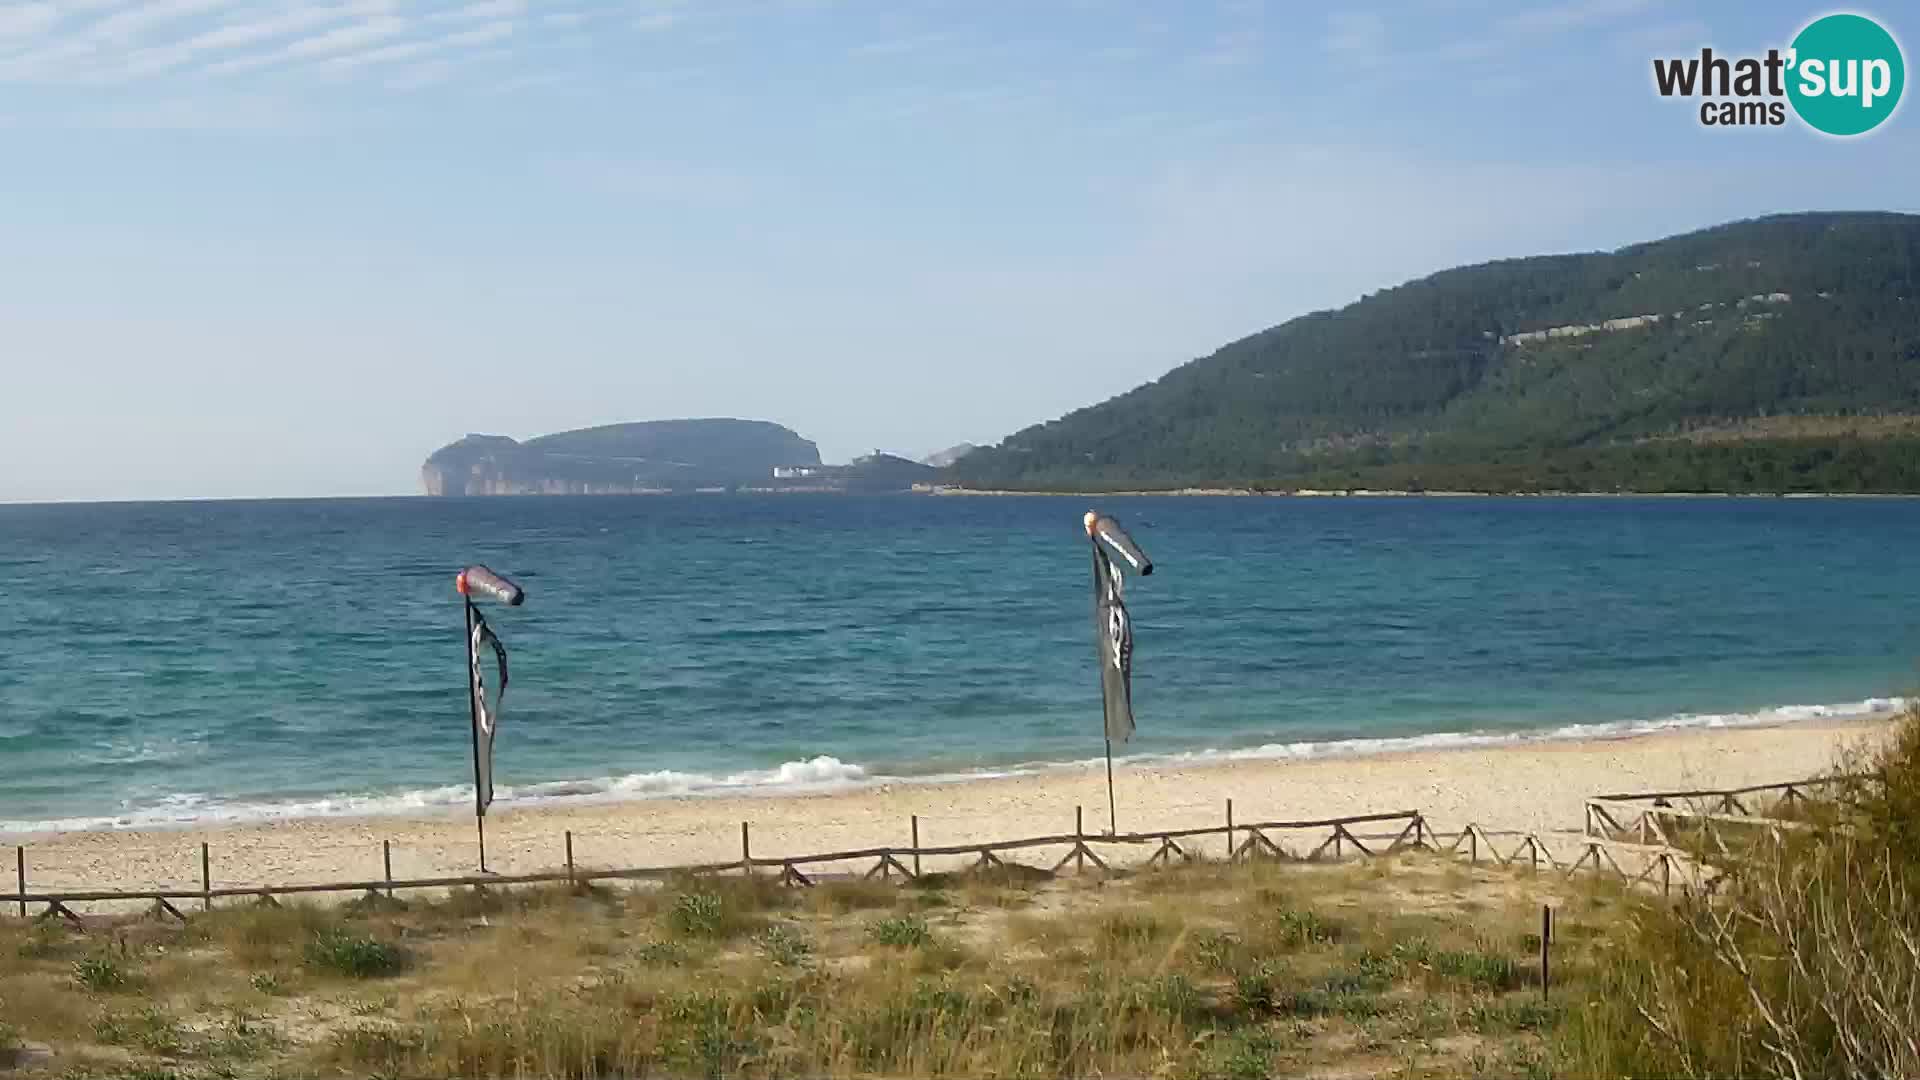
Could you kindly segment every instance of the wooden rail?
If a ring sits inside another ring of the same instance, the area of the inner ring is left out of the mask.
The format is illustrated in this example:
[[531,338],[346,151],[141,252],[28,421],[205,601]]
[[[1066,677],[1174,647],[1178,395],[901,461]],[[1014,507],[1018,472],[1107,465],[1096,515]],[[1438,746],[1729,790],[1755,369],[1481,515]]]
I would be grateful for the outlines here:
[[[1229,801],[1227,824],[1114,834],[1086,832],[1077,812],[1075,832],[1000,840],[931,845],[877,846],[798,855],[758,856],[752,853],[749,823],[742,823],[742,847],[739,859],[666,866],[589,869],[574,863],[571,831],[565,835],[565,869],[516,874],[466,874],[397,879],[392,876],[390,844],[381,842],[384,875],[378,879],[275,885],[213,886],[207,846],[201,845],[201,887],[28,891],[25,848],[16,848],[18,891],[0,895],[0,904],[15,904],[24,918],[31,904],[46,905],[39,918],[61,916],[78,923],[80,918],[68,905],[87,903],[149,903],[157,914],[186,917],[173,902],[199,900],[203,911],[212,909],[215,900],[249,898],[268,904],[288,896],[353,893],[392,897],[396,891],[563,883],[574,886],[603,881],[631,881],[773,870],[783,885],[810,887],[819,866],[873,860],[864,877],[915,881],[926,857],[973,857],[969,871],[1008,866],[1007,853],[1043,848],[1069,848],[1050,871],[1111,869],[1095,847],[1156,844],[1144,865],[1153,867],[1196,858],[1181,841],[1225,835],[1229,862],[1274,858],[1308,861],[1342,860],[1351,852],[1364,859],[1414,848],[1502,867],[1555,872],[1567,880],[1584,870],[1594,876],[1613,875],[1631,887],[1658,885],[1662,893],[1710,886],[1697,859],[1668,843],[1633,843],[1593,832],[1594,818],[1610,800],[1589,800],[1589,833],[1545,838],[1534,832],[1491,832],[1471,822],[1447,840],[1416,810],[1309,819],[1234,822]],[[1287,849],[1274,834],[1327,829],[1318,844],[1300,853]],[[1399,830],[1377,833],[1356,832],[1358,827],[1399,823]],[[1643,860],[1638,873],[1629,872],[1616,855]],[[1657,807],[1651,812],[1680,816],[1687,812]],[[1496,838],[1512,841],[1504,853]],[[1579,852],[1568,858],[1569,843]]]
[[1775,791],[1784,791],[1841,783],[1874,782],[1880,779],[1873,774],[1846,774],[1827,777],[1817,777],[1793,781],[1777,782],[1722,789],[1708,789],[1597,795],[1595,799],[1620,802],[1684,798],[1709,798],[1730,795],[1735,796]]
[[[199,900],[206,911],[219,899],[251,898],[270,903],[283,896],[362,892],[390,897],[400,890],[637,880],[775,869],[784,884],[805,886],[813,883],[803,868],[876,859],[865,876],[911,880],[919,876],[902,861],[910,858],[916,867],[924,857],[977,856],[972,868],[1006,866],[1005,853],[1048,847],[1069,847],[1068,853],[1052,868],[1055,874],[1071,864],[1083,871],[1089,861],[1104,872],[1109,864],[1093,850],[1095,846],[1159,844],[1148,865],[1194,857],[1177,842],[1203,836],[1244,834],[1246,841],[1228,854],[1235,861],[1266,855],[1287,857],[1291,854],[1266,834],[1311,829],[1330,829],[1329,837],[1305,858],[1318,858],[1331,847],[1337,859],[1349,845],[1366,857],[1376,853],[1365,842],[1390,841],[1389,851],[1418,841],[1426,827],[1418,810],[1311,819],[1232,823],[1226,825],[1115,834],[1086,832],[1077,810],[1075,832],[992,841],[899,847],[888,845],[777,857],[755,856],[751,851],[749,823],[742,822],[742,857],[725,861],[665,866],[592,869],[574,865],[571,832],[565,838],[567,869],[517,874],[469,874],[400,879],[392,877],[390,844],[381,843],[385,875],[379,879],[273,885],[213,886],[207,845],[201,845],[201,887],[28,891],[25,847],[16,847],[18,891],[0,895],[0,904],[16,903],[23,918],[29,904],[47,905],[39,917],[57,915],[78,921],[70,903],[151,903],[158,912],[185,918],[172,901]],[[1403,821],[1399,833],[1364,837],[1350,827]]]

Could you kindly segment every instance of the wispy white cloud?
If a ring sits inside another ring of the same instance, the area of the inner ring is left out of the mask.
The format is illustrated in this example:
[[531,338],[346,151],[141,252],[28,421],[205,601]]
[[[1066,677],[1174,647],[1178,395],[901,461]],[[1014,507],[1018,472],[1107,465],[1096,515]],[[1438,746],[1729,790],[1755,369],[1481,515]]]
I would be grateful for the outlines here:
[[406,19],[387,15],[370,18],[311,37],[292,42],[286,49],[287,56],[299,58],[329,55],[353,49],[401,34],[408,26]]
[[91,27],[89,33],[92,37],[124,41],[138,37],[168,23],[229,6],[234,0],[151,0],[145,3],[116,12],[101,19]]
[[230,51],[304,33],[330,24],[390,9],[390,0],[349,0],[344,3],[329,5],[307,5],[284,9],[263,18],[232,22],[175,42],[141,49],[131,55],[123,72],[128,78],[157,73],[184,65],[205,54]]
[[472,21],[506,19],[519,16],[527,10],[526,0],[480,0],[454,9],[432,13],[429,17],[436,21],[446,21],[467,20]]
[[408,28],[407,20],[398,16],[383,14],[359,19],[323,32],[294,40],[273,51],[240,57],[211,65],[204,70],[210,74],[234,74],[330,57],[398,36]]
[[[515,43],[533,67],[546,65],[542,50],[574,44],[589,23],[634,33],[634,18],[680,19],[686,9],[675,0],[543,0],[325,0],[0,0],[0,84],[92,85],[153,83],[156,100],[178,90],[180,100],[199,100],[197,78],[248,75],[251,83],[324,74],[335,85],[353,85],[347,73],[368,68],[367,87],[414,90],[450,81],[484,49]],[[499,82],[501,71],[485,74],[488,85]]]

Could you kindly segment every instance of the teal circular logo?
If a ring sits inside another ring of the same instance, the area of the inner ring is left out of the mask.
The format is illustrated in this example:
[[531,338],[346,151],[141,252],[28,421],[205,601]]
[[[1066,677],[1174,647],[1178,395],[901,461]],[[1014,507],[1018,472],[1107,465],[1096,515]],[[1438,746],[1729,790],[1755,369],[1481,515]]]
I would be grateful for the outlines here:
[[1885,121],[1896,109],[1904,87],[1904,61],[1898,44],[1887,30],[1871,19],[1855,14],[1832,14],[1816,20],[1800,31],[1792,43],[1787,91],[1794,110],[1806,124],[1826,134],[1845,137],[1866,133]]

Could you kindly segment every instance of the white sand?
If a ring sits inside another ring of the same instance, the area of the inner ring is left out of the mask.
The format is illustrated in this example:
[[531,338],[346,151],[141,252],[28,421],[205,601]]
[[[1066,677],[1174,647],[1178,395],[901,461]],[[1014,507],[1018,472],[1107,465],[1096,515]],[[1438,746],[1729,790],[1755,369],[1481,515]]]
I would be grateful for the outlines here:
[[[1488,749],[1438,750],[1302,761],[1252,761],[1144,768],[1122,766],[1117,778],[1121,832],[1223,824],[1229,797],[1239,823],[1418,809],[1442,831],[1473,822],[1491,830],[1576,831],[1583,825],[1583,799],[1596,794],[1694,787],[1730,787],[1806,778],[1829,768],[1841,748],[1869,741],[1889,726],[1883,719],[1754,729],[1678,731],[1610,740],[1529,743]],[[741,821],[750,821],[753,855],[775,858],[909,841],[910,816],[920,815],[922,844],[934,846],[1073,832],[1076,806],[1083,806],[1088,833],[1107,828],[1105,778],[1097,768],[972,782],[904,784],[810,795],[681,798],[494,808],[487,821],[489,869],[501,873],[535,872],[564,865],[563,833],[573,831],[576,860],[582,866],[662,866],[738,859]],[[475,870],[474,821],[468,813],[418,817],[318,818],[200,829],[78,832],[7,837],[26,846],[29,890],[199,889],[199,844],[210,844],[214,886],[378,879],[382,873],[381,840],[390,840],[396,878],[465,874]],[[1121,863],[1143,859],[1151,849],[1114,851]],[[1222,840],[1207,838],[1202,849],[1217,856]],[[1056,850],[1033,852],[1026,862],[1059,856]]]

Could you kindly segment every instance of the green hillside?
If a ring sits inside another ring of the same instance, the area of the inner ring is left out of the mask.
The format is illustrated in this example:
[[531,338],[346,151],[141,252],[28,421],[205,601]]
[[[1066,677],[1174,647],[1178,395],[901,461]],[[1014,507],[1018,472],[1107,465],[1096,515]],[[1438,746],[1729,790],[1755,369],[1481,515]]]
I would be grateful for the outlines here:
[[1207,486],[1517,490],[1920,491],[1920,215],[1814,212],[1741,222],[1604,253],[1512,259],[1449,270],[1366,297],[1340,310],[1306,315],[1224,347],[1116,398],[1021,431],[952,465],[949,480],[971,487],[1030,489],[1138,489]]

